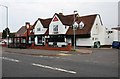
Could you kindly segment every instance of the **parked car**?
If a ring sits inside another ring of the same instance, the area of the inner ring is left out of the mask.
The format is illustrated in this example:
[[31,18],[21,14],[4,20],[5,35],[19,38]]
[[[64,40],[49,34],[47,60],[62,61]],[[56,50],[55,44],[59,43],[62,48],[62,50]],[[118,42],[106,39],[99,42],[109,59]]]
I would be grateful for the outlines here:
[[112,46],[112,48],[116,48],[119,49],[120,47],[120,42],[118,41],[113,41]]

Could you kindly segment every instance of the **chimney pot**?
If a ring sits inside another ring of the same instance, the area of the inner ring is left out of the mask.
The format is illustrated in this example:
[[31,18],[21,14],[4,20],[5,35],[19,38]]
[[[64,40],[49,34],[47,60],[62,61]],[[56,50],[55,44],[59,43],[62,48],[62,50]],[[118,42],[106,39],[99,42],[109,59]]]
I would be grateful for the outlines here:
[[63,15],[64,14],[60,12],[59,15]]
[[30,27],[30,23],[28,22],[26,22],[26,25],[25,25],[28,30]]

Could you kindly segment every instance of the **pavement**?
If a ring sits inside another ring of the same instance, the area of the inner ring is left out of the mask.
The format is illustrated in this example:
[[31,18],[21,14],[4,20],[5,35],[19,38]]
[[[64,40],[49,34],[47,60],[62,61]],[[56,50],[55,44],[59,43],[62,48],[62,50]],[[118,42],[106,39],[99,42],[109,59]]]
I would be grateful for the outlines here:
[[92,50],[90,49],[85,49],[81,48],[83,49],[79,48],[78,48],[74,51],[53,51],[53,49],[51,53],[51,50],[47,50],[35,49],[22,49],[16,48],[18,49],[14,48],[9,48],[3,47],[2,50],[6,52],[12,53],[23,54],[28,55],[32,55],[39,56],[37,55],[50,56],[68,56],[72,54],[91,54],[92,52]]

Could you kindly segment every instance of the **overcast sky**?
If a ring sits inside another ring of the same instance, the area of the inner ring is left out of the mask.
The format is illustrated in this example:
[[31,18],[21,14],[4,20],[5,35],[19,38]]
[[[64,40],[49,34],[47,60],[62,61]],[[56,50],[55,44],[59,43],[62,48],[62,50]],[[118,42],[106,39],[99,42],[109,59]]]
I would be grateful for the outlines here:
[[[54,0],[0,0],[0,4],[8,6],[9,10],[9,26],[8,26],[12,32],[13,32],[17,31],[20,27],[25,25],[25,22],[30,22],[32,25],[37,19],[38,18],[49,18],[53,17],[54,13],[64,12],[62,13],[64,14],[73,14],[73,11],[76,10],[77,10],[80,16],[83,16],[93,14],[100,14],[102,19],[102,21],[105,27],[113,27],[118,25],[118,0],[86,0]],[[1,6],[0,7],[0,31],[2,31],[6,26],[6,8]]]

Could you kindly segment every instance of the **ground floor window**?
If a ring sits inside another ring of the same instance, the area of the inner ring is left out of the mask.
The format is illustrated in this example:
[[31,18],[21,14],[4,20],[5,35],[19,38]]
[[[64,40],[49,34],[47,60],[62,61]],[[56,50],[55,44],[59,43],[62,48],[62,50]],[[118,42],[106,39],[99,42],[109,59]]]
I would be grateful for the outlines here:
[[26,43],[26,39],[22,39],[21,43]]
[[50,35],[49,42],[65,42],[65,36],[61,35],[52,35],[51,37]]
[[41,44],[42,42],[42,36],[37,36],[38,44]]
[[8,47],[17,48],[26,48],[26,37],[9,37],[8,40]]
[[29,38],[29,42],[32,43],[34,42],[34,36],[30,36]]

